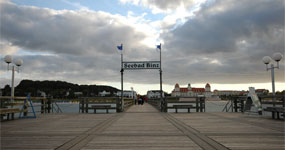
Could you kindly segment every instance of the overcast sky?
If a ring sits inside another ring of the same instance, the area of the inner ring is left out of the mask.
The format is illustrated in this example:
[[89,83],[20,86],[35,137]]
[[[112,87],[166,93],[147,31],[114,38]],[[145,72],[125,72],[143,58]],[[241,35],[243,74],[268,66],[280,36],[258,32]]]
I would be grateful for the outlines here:
[[[267,72],[262,61],[263,56],[271,56],[276,52],[284,53],[284,0],[140,0],[36,0],[1,0],[0,17],[1,29],[0,54],[1,58],[0,75],[0,89],[11,82],[11,71],[7,72],[7,66],[2,57],[9,54],[17,58],[22,58],[24,62],[19,74],[16,74],[16,86],[21,79],[42,80],[61,80],[81,84],[88,84],[109,85],[120,89],[120,53],[116,47],[122,43],[124,44],[123,52],[125,61],[159,60],[159,52],[156,48],[157,44],[162,43],[163,89],[170,93],[173,89],[176,82],[185,87],[189,82],[195,87],[204,87],[206,83],[211,83],[212,89],[229,90],[247,90],[249,86],[271,90],[271,73]],[[124,78],[124,86],[128,91],[132,87],[140,93],[145,94],[147,90],[159,90],[159,70],[141,70],[139,71],[125,71]],[[284,58],[280,63],[280,69],[275,70],[276,86],[277,90],[285,90],[284,67]]]

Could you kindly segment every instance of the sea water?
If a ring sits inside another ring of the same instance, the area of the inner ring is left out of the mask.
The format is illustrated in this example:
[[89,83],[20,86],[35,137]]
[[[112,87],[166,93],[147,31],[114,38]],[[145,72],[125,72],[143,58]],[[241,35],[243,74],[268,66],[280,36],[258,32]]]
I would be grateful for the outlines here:
[[[227,103],[229,101],[206,101],[205,104],[205,111],[208,112],[222,112],[222,111]],[[57,104],[62,111],[62,113],[81,113],[79,110],[79,103],[76,103],[64,102],[62,103],[57,103]],[[40,114],[40,108],[41,110],[40,104],[34,103],[34,112],[35,110],[36,114]],[[263,112],[263,116],[271,116],[271,113],[269,112]],[[97,110],[97,113],[104,113],[107,111],[105,110]],[[111,109],[110,108],[109,113],[115,113],[116,111],[115,109]],[[182,109],[178,111],[181,112],[187,112],[187,109]],[[31,115],[32,109],[33,108],[29,107],[29,115]],[[168,112],[175,112],[175,110],[173,109],[169,109]],[[263,109],[271,105],[262,105]],[[90,109],[89,108],[89,113],[94,113],[94,111]],[[116,105],[117,104],[112,104],[112,107],[115,107]],[[55,109],[52,113],[56,113]],[[191,112],[195,112],[195,110],[191,110]],[[13,107],[16,108],[20,108],[21,110],[21,107]],[[252,110],[254,110],[254,106],[253,105]],[[55,104],[54,107],[56,108]],[[228,111],[231,112],[231,110]],[[16,116],[18,115],[17,113]]]

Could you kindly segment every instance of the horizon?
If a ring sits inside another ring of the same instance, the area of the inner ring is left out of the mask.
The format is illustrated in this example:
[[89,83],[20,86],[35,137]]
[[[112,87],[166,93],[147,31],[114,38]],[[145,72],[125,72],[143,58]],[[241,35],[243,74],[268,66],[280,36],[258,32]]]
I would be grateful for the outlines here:
[[[52,0],[48,1],[42,0],[35,1],[31,0],[0,0],[1,10],[0,20],[1,28],[0,54],[1,58],[0,75],[0,89],[9,83],[11,87],[11,71],[7,71],[7,65],[3,59],[5,55],[12,55],[15,59],[21,58],[24,62],[20,69],[20,73],[15,73],[15,87],[22,79],[35,80],[55,80],[64,81],[76,84],[97,85],[107,85],[120,89],[120,52],[117,48],[122,42],[124,46],[122,50],[124,61],[159,61],[159,51],[155,46],[161,43],[162,61],[162,76],[163,90],[170,94],[177,82],[183,88],[190,82],[193,87],[204,88],[207,82],[211,85],[211,90],[248,90],[248,86],[257,89],[267,89],[272,93],[271,72],[266,70],[266,66],[262,61],[263,56],[271,56],[277,52],[284,54],[285,45],[284,18],[285,6],[283,0],[259,0],[245,1],[223,0],[185,0],[176,1],[168,0],[164,1],[156,0],[152,1],[144,0],[112,0],[104,1],[82,0]],[[143,94],[148,90],[159,90],[159,70],[129,70],[124,72],[124,90],[130,90],[132,86],[136,92]],[[275,70],[275,91],[285,91],[285,67],[284,58],[280,62],[280,68]],[[271,61],[275,66],[277,62]]]
[[[252,85],[248,87],[245,87],[245,85],[243,85],[244,89],[236,88],[231,88],[232,86],[231,84],[223,85],[225,84],[221,85],[213,84],[209,83],[211,87],[211,91],[218,90],[222,91],[222,90],[241,91],[248,91],[248,89],[249,87],[253,87],[256,89],[265,89],[270,91],[268,92],[272,92],[272,89],[261,88],[265,85],[263,84],[270,84],[272,83],[256,84],[250,84]],[[113,86],[114,85],[102,84],[83,84],[75,83],[59,80],[40,80],[43,81],[59,81],[64,82],[81,85],[91,85],[106,86],[110,86],[118,89],[119,91],[120,89],[120,83],[118,83],[119,85],[119,87]],[[146,95],[148,90],[159,90],[159,85],[160,84],[155,85],[158,87],[157,89],[149,89],[148,86],[147,86],[139,91],[136,91],[136,89],[134,89],[138,94],[142,95]],[[171,94],[172,90],[173,90],[175,85],[171,86],[172,85],[164,85],[163,87],[167,86],[166,87],[166,89],[163,89],[163,91],[169,93],[167,94]],[[207,83],[203,84],[191,84],[191,87],[194,88],[205,88],[205,86]],[[281,88],[280,88],[278,88],[274,91],[277,92],[281,92],[285,90]],[[189,86],[186,84],[179,84],[180,88]],[[131,86],[127,84],[130,87],[128,88],[124,88],[124,91],[131,90]],[[275,83],[276,85],[276,87],[280,87],[280,83]],[[20,81],[18,84],[15,84],[15,87],[19,85]],[[34,81],[41,81],[39,80],[31,80]],[[0,88],[1,89],[5,88],[3,87],[5,86],[1,87]],[[9,86],[11,85],[9,84],[8,84]],[[22,79],[25,80],[27,79]],[[217,88],[212,88],[215,87]]]

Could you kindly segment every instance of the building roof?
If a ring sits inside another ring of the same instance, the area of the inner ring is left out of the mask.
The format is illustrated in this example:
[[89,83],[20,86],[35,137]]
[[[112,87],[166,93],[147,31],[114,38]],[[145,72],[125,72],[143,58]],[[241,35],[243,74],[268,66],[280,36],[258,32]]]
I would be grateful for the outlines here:
[[210,87],[210,84],[208,83],[207,82],[206,87]]
[[205,89],[203,88],[192,88],[192,91],[195,92],[205,92]]
[[180,92],[188,92],[188,88],[180,88]]
[[179,84],[177,82],[175,85],[175,88],[179,88]]
[[267,92],[269,90],[265,89],[257,89],[254,91],[259,92]]

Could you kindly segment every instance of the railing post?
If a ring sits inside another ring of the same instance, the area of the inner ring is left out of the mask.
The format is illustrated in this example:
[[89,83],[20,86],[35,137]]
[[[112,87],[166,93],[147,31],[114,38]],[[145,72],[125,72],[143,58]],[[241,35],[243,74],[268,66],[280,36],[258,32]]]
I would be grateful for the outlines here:
[[88,104],[89,102],[87,98],[85,98],[85,112],[88,113]]
[[196,97],[196,112],[199,112],[199,108],[198,97]]
[[51,100],[49,99],[47,99],[47,106],[48,104],[47,109],[48,113],[50,113],[51,107]]
[[203,112],[203,103],[202,105],[203,101],[203,97],[199,97],[199,102],[200,100],[199,104],[200,102],[200,112]]
[[84,100],[85,99],[81,98],[80,103],[81,103],[80,107],[81,111],[81,113],[84,113]]
[[237,97],[234,97],[234,108],[235,112],[238,112],[238,106],[237,101]]
[[240,103],[240,107],[241,105],[240,110],[243,114],[244,110],[244,100],[243,99],[239,99]]
[[44,112],[44,99],[42,99],[41,102],[41,114],[45,113]]

